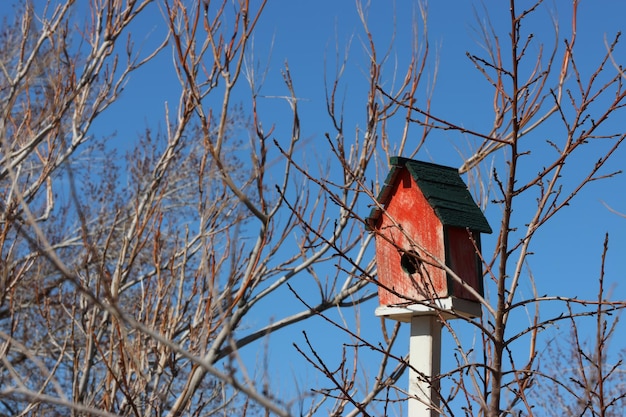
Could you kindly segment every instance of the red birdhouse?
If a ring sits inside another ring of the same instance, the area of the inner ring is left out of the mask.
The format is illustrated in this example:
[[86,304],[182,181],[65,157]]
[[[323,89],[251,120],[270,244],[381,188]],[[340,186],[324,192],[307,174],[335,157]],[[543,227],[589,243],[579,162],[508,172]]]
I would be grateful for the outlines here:
[[[457,169],[449,167],[394,156],[391,161],[392,168],[378,197],[378,203],[367,220],[369,228],[376,233],[376,253],[379,287],[378,292],[380,305],[376,314],[402,320],[410,320],[411,316],[424,313],[436,301],[438,310],[450,310],[466,316],[476,316],[481,313],[476,294],[483,296],[482,263],[478,254],[480,250],[480,232],[491,233],[491,229],[483,214],[472,198]],[[448,271],[453,271],[462,281],[457,280]]]

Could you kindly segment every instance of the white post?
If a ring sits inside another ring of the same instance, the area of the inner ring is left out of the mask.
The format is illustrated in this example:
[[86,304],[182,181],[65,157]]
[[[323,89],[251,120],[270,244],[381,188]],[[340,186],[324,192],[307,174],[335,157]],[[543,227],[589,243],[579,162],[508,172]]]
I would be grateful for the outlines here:
[[438,389],[439,385],[438,381],[431,385],[431,377],[437,377],[440,373],[441,343],[441,323],[437,315],[433,314],[415,315],[411,319],[410,353],[409,360],[410,367],[409,372],[409,388],[408,417],[435,417],[440,416],[436,409],[439,405]]

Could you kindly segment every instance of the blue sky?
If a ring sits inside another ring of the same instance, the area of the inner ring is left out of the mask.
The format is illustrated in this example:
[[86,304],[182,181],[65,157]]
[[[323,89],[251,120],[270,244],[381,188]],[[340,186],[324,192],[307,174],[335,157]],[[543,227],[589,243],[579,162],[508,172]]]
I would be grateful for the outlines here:
[[[341,55],[349,45],[349,61],[341,86],[344,95],[347,132],[365,121],[364,93],[367,81],[368,62],[363,44],[366,40],[354,1],[334,0],[303,1],[270,0],[254,35],[255,57],[262,67],[267,66],[267,80],[263,88],[262,113],[268,124],[275,123],[277,140],[288,136],[289,108],[283,100],[274,97],[287,94],[280,72],[287,61],[294,80],[296,93],[301,100],[302,137],[308,140],[301,151],[311,158],[324,159],[323,135],[333,129],[325,113],[324,70],[333,75],[336,46]],[[621,175],[610,180],[591,184],[558,216],[547,224],[537,237],[530,263],[540,293],[587,298],[595,298],[602,242],[606,232],[610,232],[610,245],[607,268],[607,280],[614,288],[613,297],[625,299],[626,290],[622,284],[626,267],[626,219],[610,212],[605,204],[620,212],[626,212],[625,176]],[[508,1],[486,0],[481,4],[463,0],[435,0],[428,3],[428,33],[431,55],[426,77],[431,83],[436,72],[432,112],[471,129],[486,130],[491,124],[492,95],[488,85],[466,56],[466,52],[482,54],[477,21],[489,19],[502,38],[507,36]],[[122,149],[148,126],[163,125],[165,100],[175,107],[179,92],[171,65],[170,48],[132,77],[120,101],[111,107],[94,126],[93,135],[117,134],[112,142]],[[412,38],[412,23],[419,13],[416,1],[372,1],[367,20],[380,52],[386,50],[395,31],[395,37],[385,75],[392,84],[394,64],[402,69],[408,62]],[[581,1],[575,55],[582,72],[589,74],[593,63],[606,52],[605,37],[610,39],[623,29],[626,3],[615,0]],[[279,385],[288,391],[294,374],[302,383],[320,378],[291,347],[292,341],[303,342],[298,333],[285,331],[272,335],[270,360],[276,367]],[[433,132],[416,158],[458,167],[462,162],[459,152],[467,155],[474,141],[455,132]],[[571,16],[568,1],[546,2],[526,30],[534,33],[537,41],[545,40],[548,49],[553,46],[551,15],[560,22],[562,32],[567,33]],[[145,49],[158,44],[164,37],[164,25],[157,6],[136,24],[136,33],[145,33]],[[377,327],[379,321],[374,316],[375,303],[368,303],[360,308],[361,324]],[[529,148],[548,138],[559,138],[559,130],[550,126],[527,139]],[[539,151],[521,167],[531,175],[537,168],[537,161],[547,157],[548,148],[538,144]],[[624,169],[626,154],[623,149],[603,171]],[[515,215],[522,225],[533,209],[533,201],[528,200]],[[306,325],[323,345],[323,329],[319,320],[313,320]],[[494,231],[499,226],[499,209],[493,205],[486,213]],[[487,251],[494,247],[497,235],[483,236],[483,248]],[[338,354],[336,347],[328,336],[327,352]],[[620,47],[616,53],[618,60],[626,57],[626,48]],[[273,315],[271,310],[259,317],[259,325]],[[623,131],[623,119],[608,122]],[[241,89],[240,101],[244,102],[250,95]],[[581,155],[577,163],[588,164],[587,155]],[[528,293],[532,290],[528,284],[523,284],[522,291]],[[534,44],[528,51],[531,55],[539,50]],[[363,216],[368,214],[370,208],[363,206]],[[520,7],[530,2],[520,1]]]
[[[303,133],[318,141],[330,126],[324,117],[323,76],[325,56],[332,61],[336,42],[343,49],[351,39],[350,60],[343,86],[346,92],[346,116],[356,124],[364,119],[361,93],[367,72],[367,60],[362,44],[365,40],[353,1],[282,1],[269,4],[255,41],[259,45],[268,45],[260,39],[274,39],[269,72],[276,73],[284,61],[288,62],[295,81],[297,95],[303,98],[302,109],[309,117],[303,117]],[[611,233],[607,269],[607,280],[615,298],[625,298],[626,292],[622,283],[626,267],[626,219],[611,213],[603,203],[621,212],[626,211],[623,175],[607,181],[591,184],[558,216],[548,222],[536,238],[528,264],[536,280],[539,294],[596,298],[602,241],[606,232]],[[427,70],[431,79],[437,61],[437,77],[433,98],[433,112],[469,128],[483,130],[491,124],[492,95],[488,85],[466,56],[466,52],[482,54],[477,21],[489,19],[503,39],[508,33],[508,2],[492,0],[483,3],[464,1],[432,1],[428,6],[428,30],[432,59]],[[626,15],[626,4],[615,1],[582,1],[580,10],[575,51],[578,66],[583,74],[591,74],[590,64],[595,62],[606,52],[605,39],[611,40],[624,26],[622,16]],[[412,19],[417,15],[416,2],[398,1],[393,8],[390,2],[373,1],[368,22],[382,52],[387,46],[393,30],[395,15],[396,39],[390,57],[401,68],[408,60]],[[434,132],[417,158],[454,166],[462,164],[459,149],[467,154],[472,140],[455,132]],[[562,34],[568,33],[571,19],[570,2],[546,2],[524,30],[534,33],[536,41],[545,41],[547,50],[554,46],[552,17],[560,22]],[[550,156],[548,148],[535,142],[544,143],[545,139],[558,140],[561,132],[554,124],[524,139],[533,150],[533,156],[521,163],[529,176],[539,169],[539,161]],[[515,216],[521,228],[528,221],[536,206],[531,198],[518,207]],[[603,172],[623,169],[626,153],[621,150]],[[373,316],[374,303],[361,308],[361,323],[378,323]],[[594,156],[586,153],[578,157],[566,174],[573,174]],[[494,205],[486,211],[493,228],[497,229],[500,215],[499,208]],[[495,244],[496,234],[483,237],[483,248],[488,252]],[[444,336],[444,357],[451,354],[451,341]],[[521,288],[523,294],[530,296],[532,289],[526,281]],[[514,327],[525,328],[527,323],[522,314]],[[619,130],[623,119],[618,118],[609,122]],[[280,84],[267,83],[267,90],[281,89]],[[547,305],[543,318],[557,312]],[[529,48],[529,54],[538,53],[537,43]],[[625,48],[617,50],[617,57],[624,57]],[[544,340],[550,340],[557,333],[549,333]],[[529,2],[518,2],[520,9]],[[390,82],[392,65],[388,65]],[[561,40],[557,48],[564,48]]]
[[[348,47],[349,59],[341,87],[345,97],[345,114],[348,131],[364,121],[364,95],[367,79],[368,63],[364,45],[366,39],[353,1],[283,1],[268,2],[254,39],[254,58],[269,71],[262,90],[261,111],[267,123],[276,123],[275,138],[288,137],[289,108],[283,100],[274,97],[287,94],[280,72],[288,62],[300,103],[303,138],[308,139],[302,152],[312,159],[324,159],[324,133],[333,130],[325,113],[324,70],[332,77],[338,51],[341,56]],[[626,267],[626,220],[608,211],[602,202],[619,211],[626,211],[624,177],[620,177],[608,181],[593,184],[582,192],[572,205],[547,224],[537,237],[529,264],[536,280],[539,293],[587,298],[595,297],[602,241],[606,232],[611,234],[607,279],[615,286],[614,296],[623,298],[626,293],[621,283]],[[508,2],[493,0],[484,2],[446,1],[429,2],[427,23],[431,58],[427,71],[430,89],[436,69],[432,109],[435,114],[472,129],[485,130],[491,123],[492,95],[488,85],[466,56],[466,52],[483,54],[478,23],[490,19],[500,37],[505,38],[508,32]],[[117,129],[119,141],[139,133],[146,124],[162,123],[164,98],[175,104],[177,86],[164,84],[162,80],[171,72],[169,51],[165,51],[148,69],[132,78],[124,98],[108,114],[112,121],[101,129]],[[394,65],[401,69],[408,63],[412,39],[412,24],[419,15],[416,2],[401,1],[393,2],[373,1],[368,14],[368,24],[376,40],[379,53],[387,49],[393,36],[394,40],[385,69],[388,82],[392,83]],[[591,72],[588,62],[595,62],[605,51],[605,37],[611,39],[623,26],[620,16],[626,15],[626,4],[615,1],[582,1],[578,25],[576,51],[577,63],[583,72]],[[293,349],[292,342],[303,344],[303,339],[297,330],[278,332],[270,338],[270,363],[277,376],[276,386],[288,392],[293,377],[305,386],[320,378]],[[467,155],[474,141],[455,132],[434,132],[417,158],[458,167],[462,162],[459,151]],[[524,30],[534,33],[537,42],[544,41],[548,50],[554,46],[552,17],[560,22],[562,33],[568,33],[571,16],[568,2],[547,2]],[[336,340],[320,320],[315,319],[302,326],[312,335],[321,351],[332,357],[340,352]],[[362,327],[377,326],[378,320],[373,314],[375,303],[368,303],[360,309]],[[525,139],[529,142],[558,139],[559,129],[549,127]],[[517,208],[516,219],[523,224],[534,210],[533,201],[529,200]],[[534,158],[544,158],[547,147],[537,146],[533,158],[521,164],[531,175],[537,168]],[[160,27],[148,19],[141,29],[153,29],[147,44],[159,39]],[[495,205],[486,211],[493,228],[497,229],[500,213]],[[625,155],[622,151],[610,165],[610,169],[622,169]],[[482,237],[485,251],[494,247],[496,234]],[[276,314],[268,304],[268,311],[258,317],[258,325]],[[451,354],[451,341],[444,336],[444,368],[447,353]],[[530,296],[531,285],[523,283],[520,291]],[[514,327],[524,328],[528,325],[522,316]],[[241,99],[244,103],[250,94],[242,89]],[[539,50],[536,42],[529,50],[531,55]],[[143,110],[124,111],[127,106]],[[249,351],[252,358],[261,351]],[[544,316],[553,314],[548,306]],[[370,208],[363,207],[365,215]]]

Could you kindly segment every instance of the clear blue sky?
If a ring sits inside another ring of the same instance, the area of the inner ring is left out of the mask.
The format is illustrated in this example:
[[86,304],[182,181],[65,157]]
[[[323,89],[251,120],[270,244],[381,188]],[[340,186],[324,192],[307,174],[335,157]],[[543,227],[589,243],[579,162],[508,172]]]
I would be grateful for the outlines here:
[[[286,95],[280,71],[287,61],[301,102],[302,136],[308,139],[306,151],[313,158],[325,158],[317,145],[332,127],[325,116],[324,71],[329,70],[332,77],[336,44],[341,52],[350,44],[348,65],[342,87],[345,93],[346,125],[349,132],[365,120],[363,98],[369,64],[362,44],[366,41],[353,0],[323,0],[311,1],[269,0],[254,39],[256,58],[270,70],[262,93],[269,97]],[[626,269],[626,219],[611,213],[603,203],[618,211],[626,212],[625,175],[606,181],[593,184],[583,191],[574,202],[544,228],[536,240],[530,265],[536,280],[539,293],[587,298],[595,298],[602,240],[606,232],[610,232],[610,247],[607,272],[608,281],[615,286],[614,297],[626,298],[623,280]],[[486,11],[502,39],[507,36],[508,1],[484,0],[484,4],[463,0],[435,0],[428,3],[428,31],[431,53],[428,75],[431,80],[437,63],[437,77],[433,98],[433,113],[470,128],[485,130],[491,125],[492,91],[466,56],[466,52],[482,54],[477,22],[486,20]],[[94,127],[94,135],[115,133],[119,147],[134,139],[148,125],[163,124],[164,100],[176,105],[178,90],[171,66],[171,56],[169,50],[132,77],[122,99],[109,110]],[[575,53],[577,63],[583,72],[605,52],[605,38],[612,39],[625,25],[626,3],[615,0],[582,0]],[[412,22],[417,16],[416,1],[372,1],[368,22],[381,53],[386,50],[394,30],[396,36],[386,69],[389,83],[393,80],[393,62],[403,69],[410,56]],[[303,343],[299,330],[278,332],[270,338],[271,366],[278,376],[276,386],[288,393],[294,374],[302,384],[322,378],[293,351],[292,342]],[[468,154],[468,139],[455,132],[434,132],[417,158],[458,167],[462,162],[458,149]],[[570,1],[546,2],[526,30],[535,34],[536,42],[545,41],[548,49],[553,46],[551,15],[561,23],[563,32],[568,33],[570,17]],[[164,27],[159,9],[154,6],[152,12],[137,23],[137,33],[144,31],[146,51],[162,39]],[[285,135],[289,120],[287,103],[268,97],[263,103],[267,124],[276,123],[276,136]],[[378,319],[374,317],[375,302],[360,307],[362,326],[377,329]],[[626,154],[623,150],[604,172],[625,168]],[[544,131],[525,140],[543,142],[546,138],[558,139],[559,131]],[[321,344],[326,330],[315,331],[319,321],[313,320],[305,325]],[[499,225],[499,210],[495,207],[486,211],[494,231]],[[521,227],[534,208],[529,200],[526,214],[523,207],[517,214]],[[340,355],[340,348],[331,336],[324,352]],[[482,237],[486,252],[495,245],[496,234]],[[268,311],[252,325],[265,325],[273,313]],[[539,169],[533,158],[522,168],[531,173]],[[610,121],[619,129],[626,130],[623,119]],[[626,58],[626,47],[618,50],[618,59]],[[8,1],[2,1],[0,14],[5,14]],[[535,44],[529,50],[529,54],[537,53]],[[525,283],[521,289],[529,293],[530,287]],[[248,98],[242,90],[241,101]],[[363,207],[365,216],[370,209]]]
[[[269,71],[262,93],[268,97],[286,95],[280,72],[286,61],[292,73],[301,108],[302,136],[308,140],[305,152],[312,158],[324,159],[324,152],[318,144],[323,143],[323,134],[333,130],[325,114],[324,70],[332,77],[337,46],[341,55],[349,44],[349,60],[342,87],[345,94],[346,126],[357,126],[364,123],[364,95],[367,80],[368,62],[364,47],[365,39],[354,1],[291,1],[269,1],[254,39],[255,58]],[[626,220],[609,212],[603,202],[620,211],[626,212],[625,179],[621,176],[607,182],[592,184],[559,216],[549,223],[537,237],[530,265],[536,280],[539,293],[587,298],[595,298],[602,240],[606,231],[612,233],[607,277],[615,286],[614,296],[624,298],[626,291],[621,281],[626,271]],[[432,80],[436,63],[437,76],[433,99],[433,113],[470,128],[484,131],[491,123],[492,91],[466,56],[466,52],[482,54],[479,24],[489,18],[501,38],[508,35],[508,1],[491,0],[480,2],[439,0],[428,3],[428,32],[431,55],[428,77]],[[146,70],[132,78],[123,101],[110,111],[108,128],[117,130],[120,139],[127,135],[132,138],[146,126],[163,120],[163,99],[175,102],[178,86],[163,84],[164,77],[171,74],[170,55],[166,52]],[[293,377],[305,387],[322,379],[293,349],[292,343],[305,344],[299,330],[305,328],[323,354],[337,358],[341,351],[337,335],[319,320],[315,319],[299,327],[279,332],[270,337],[270,366],[277,379],[271,384],[280,392],[290,393]],[[402,1],[373,1],[368,14],[368,24],[376,40],[379,53],[386,51],[393,34],[395,39],[385,71],[388,83],[393,81],[393,62],[403,69],[410,57],[413,21],[418,17],[416,2]],[[618,1],[581,1],[576,48],[577,63],[583,72],[589,73],[588,63],[596,61],[605,52],[605,36],[610,39],[623,28],[626,4]],[[551,16],[560,22],[562,33],[568,33],[571,19],[570,2],[546,2],[525,30],[534,33],[536,40],[528,54],[538,53],[538,41],[545,41],[547,50],[553,47]],[[454,166],[461,165],[460,151],[469,153],[468,139],[455,132],[434,132],[418,158]],[[287,137],[289,115],[287,104],[279,99],[268,98],[261,102],[266,123],[276,123],[276,138]],[[362,329],[366,334],[379,326],[373,312],[376,303],[369,303],[360,309]],[[270,318],[279,319],[281,311],[274,311],[276,305],[268,305],[265,317],[261,314],[251,326],[263,326]],[[531,141],[558,140],[559,131],[547,130],[525,139]],[[535,208],[530,200],[527,207],[517,208],[521,228]],[[146,20],[141,27],[155,30],[147,42],[154,42],[160,31],[155,21]],[[493,228],[497,229],[500,213],[496,206],[486,211]],[[623,151],[610,165],[611,169],[623,169],[626,156]],[[495,243],[496,235],[483,236],[483,246],[487,252]],[[451,341],[444,336],[444,365],[452,350]],[[261,354],[256,345],[245,352],[255,359]],[[531,159],[525,167],[531,173],[540,168]],[[530,295],[531,287],[524,282],[521,291]],[[518,326],[523,329],[528,323],[521,317]],[[247,92],[242,91],[241,101],[248,99]],[[380,338],[378,329],[369,337]],[[368,367],[366,355],[361,366]],[[548,307],[544,317],[552,313]],[[623,57],[625,48],[618,51]]]
[[[363,92],[368,70],[367,58],[363,45],[366,40],[353,1],[328,1],[269,1],[255,36],[255,56],[262,66],[268,65],[268,77],[261,93],[269,97],[262,102],[266,123],[277,123],[277,137],[286,132],[281,130],[288,109],[286,102],[271,97],[286,94],[280,71],[288,62],[301,103],[303,137],[309,140],[308,155],[322,152],[316,144],[322,142],[324,133],[331,131],[330,121],[325,117],[324,86],[324,70],[333,76],[335,47],[339,46],[340,54],[350,44],[348,65],[342,86],[345,93],[346,126],[356,126],[364,120]],[[437,63],[437,77],[433,98],[433,113],[469,128],[484,129],[491,124],[492,95],[488,85],[466,56],[466,52],[482,54],[477,21],[486,21],[486,10],[501,38],[507,35],[508,2],[489,0],[482,4],[460,1],[433,1],[428,4],[428,30],[431,53],[430,78]],[[612,269],[626,271],[626,259],[620,255],[626,247],[626,220],[609,212],[602,202],[619,211],[626,212],[626,194],[622,192],[624,181],[622,177],[592,184],[561,215],[548,225],[539,242],[549,250],[536,247],[533,262],[534,273],[553,277],[539,282],[552,292],[560,287],[574,292],[579,287],[572,284],[596,278],[598,256],[585,260],[586,267],[581,270],[580,253],[597,255],[605,232],[611,232]],[[118,140],[132,139],[147,126],[162,122],[165,101],[175,104],[179,87],[172,81],[171,56],[166,50],[159,59],[132,77],[122,99],[102,119],[106,121],[96,127],[104,133],[117,132]],[[582,73],[591,71],[590,67],[605,51],[605,39],[611,39],[623,28],[626,3],[608,0],[592,1],[581,1],[575,54]],[[400,69],[408,61],[412,39],[412,22],[418,13],[414,2],[404,1],[390,2],[374,1],[370,8],[368,23],[381,52],[386,50],[395,30],[395,39],[389,60],[398,62]],[[468,139],[455,132],[434,132],[418,158],[453,166],[461,165],[459,151],[469,153]],[[567,32],[570,19],[569,2],[546,2],[527,30],[535,35],[536,41],[545,41],[547,50],[553,46],[551,16],[562,22],[561,32]],[[154,14],[140,21],[142,31],[151,31],[146,40],[146,49],[161,39],[163,27],[155,8]],[[527,139],[540,142],[558,137],[560,131],[556,130]],[[605,171],[623,169],[624,155],[623,151]],[[387,65],[388,80],[392,82],[392,65]],[[626,52],[622,46],[616,55],[619,59]],[[529,50],[530,54],[537,52],[536,42]],[[491,221],[498,222],[498,213],[494,212]],[[242,103],[248,98],[246,91],[242,91]],[[619,130],[620,120],[611,120]],[[486,236],[485,243],[489,248],[490,237]],[[556,276],[568,277],[566,283]],[[529,163],[529,173],[536,167]]]

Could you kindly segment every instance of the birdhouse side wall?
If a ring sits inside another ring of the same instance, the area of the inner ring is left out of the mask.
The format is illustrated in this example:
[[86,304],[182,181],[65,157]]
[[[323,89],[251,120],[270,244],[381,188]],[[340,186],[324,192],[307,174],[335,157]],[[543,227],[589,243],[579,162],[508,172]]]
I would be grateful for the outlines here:
[[[466,284],[472,288],[483,297],[482,262],[477,252],[480,248],[480,234],[463,228],[455,227],[447,227],[445,230],[447,251],[446,256],[446,263]],[[474,301],[478,301],[474,294],[451,276],[448,276],[449,287],[453,296],[464,299]]]
[[[379,219],[377,230],[379,234],[376,238],[376,252],[379,286],[378,290],[380,306],[411,304],[415,300],[427,300],[446,297],[449,295],[445,271],[437,266],[428,264],[436,263],[433,259],[428,257],[422,248],[443,262],[445,257],[443,226],[430,205],[407,170],[403,168],[397,175],[386,203],[385,210]],[[428,260],[419,266],[420,272],[410,275],[402,267],[402,254],[410,251],[414,251]]]

